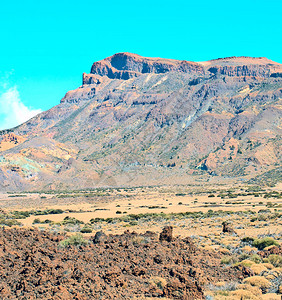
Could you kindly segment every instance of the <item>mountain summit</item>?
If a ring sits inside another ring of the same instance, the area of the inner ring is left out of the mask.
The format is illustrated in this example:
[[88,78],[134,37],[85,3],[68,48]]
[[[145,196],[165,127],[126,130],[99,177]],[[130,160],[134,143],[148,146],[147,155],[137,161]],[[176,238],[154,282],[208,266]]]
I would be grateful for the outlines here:
[[0,132],[0,186],[2,190],[88,188],[100,186],[179,184],[200,180],[222,181],[227,179],[274,183],[280,179],[281,149],[282,65],[265,58],[239,57],[231,57],[202,62],[194,62],[157,58],[148,58],[129,53],[118,53],[92,65],[90,73],[83,73],[83,84],[78,89],[68,92],[58,105],[15,128]]
[[95,62],[92,66],[91,70],[91,74],[95,74],[108,77],[112,79],[122,79],[126,80],[130,78],[137,77],[143,74],[151,73],[160,74],[175,71],[187,73],[198,73],[200,74],[204,72],[203,67],[199,64],[193,62],[183,61],[174,60],[170,59],[152,58],[142,57],[138,55],[129,53],[119,53],[98,62]]

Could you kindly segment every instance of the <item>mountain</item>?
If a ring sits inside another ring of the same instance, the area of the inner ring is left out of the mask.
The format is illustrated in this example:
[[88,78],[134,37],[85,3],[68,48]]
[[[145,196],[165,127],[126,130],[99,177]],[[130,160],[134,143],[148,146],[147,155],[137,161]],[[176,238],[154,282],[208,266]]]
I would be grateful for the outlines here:
[[210,180],[216,182],[228,179],[265,183],[267,181],[271,183],[280,180],[281,152],[282,65],[266,58],[236,57],[217,59],[205,62],[194,62],[157,58],[148,58],[129,53],[119,53],[100,61],[94,63],[89,74],[84,73],[82,86],[67,93],[58,105],[36,116],[18,127],[0,132],[0,188],[4,190],[67,189],[90,188],[101,186],[176,184]]

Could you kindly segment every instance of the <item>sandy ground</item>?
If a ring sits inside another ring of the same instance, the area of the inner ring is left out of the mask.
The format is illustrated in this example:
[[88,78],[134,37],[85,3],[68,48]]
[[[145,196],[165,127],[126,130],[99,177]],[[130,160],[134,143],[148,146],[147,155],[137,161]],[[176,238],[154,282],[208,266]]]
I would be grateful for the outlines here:
[[[124,216],[130,214],[153,213],[161,213],[200,212],[198,211],[206,212],[209,210],[215,211],[219,210],[236,212],[243,211],[257,211],[268,208],[267,203],[275,203],[277,208],[270,208],[272,212],[282,210],[282,199],[266,199],[262,196],[256,197],[254,195],[240,196],[231,199],[227,198],[223,199],[219,197],[220,190],[225,191],[231,187],[223,187],[217,188],[209,186],[206,190],[201,187],[159,187],[128,189],[114,189],[104,190],[98,194],[95,192],[71,192],[68,194],[39,194],[35,193],[29,194],[8,194],[4,193],[0,194],[0,207],[9,210],[25,210],[38,209],[59,208],[67,212],[60,214],[55,214],[35,216],[33,215],[25,219],[18,220],[26,227],[34,226],[33,222],[36,217],[42,221],[48,219],[55,222],[61,222],[66,216],[73,217],[87,223],[93,218],[112,218]],[[220,233],[221,229],[221,224],[224,218],[212,219],[203,221],[199,220],[185,220],[183,225],[183,221],[175,220],[171,220],[170,224],[174,226],[176,235],[184,236],[193,235],[216,234]],[[269,233],[274,234],[281,232],[282,224],[279,223],[275,224],[262,224],[250,223],[248,219],[241,220],[236,214],[229,217],[240,227],[240,223],[245,224],[242,228],[238,228],[237,233],[245,235],[253,235],[255,229],[256,235]],[[161,226],[167,225],[163,222],[152,222],[138,224],[130,228],[138,232],[143,232],[146,230],[160,231]],[[108,232],[116,233],[120,233],[124,231],[128,225],[120,222],[117,224],[111,224],[97,225],[97,230],[102,229]],[[269,188],[268,191],[274,190],[280,192],[282,186],[280,185],[274,188]],[[236,192],[242,192],[245,188],[237,188]],[[50,225],[40,224],[37,227],[47,227]],[[209,197],[211,192],[216,197]]]

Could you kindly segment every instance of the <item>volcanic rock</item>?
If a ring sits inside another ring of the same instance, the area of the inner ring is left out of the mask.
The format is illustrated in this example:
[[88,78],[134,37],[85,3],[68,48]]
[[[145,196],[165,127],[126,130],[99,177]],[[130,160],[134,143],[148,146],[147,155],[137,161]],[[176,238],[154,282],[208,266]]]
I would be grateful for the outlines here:
[[[110,243],[90,243],[79,246],[59,247],[60,243],[66,236],[33,229],[2,229],[0,233],[0,299],[132,299],[136,297],[165,297],[173,299],[204,299],[203,289],[205,285],[217,281],[232,282],[244,277],[241,270],[230,267],[222,267],[220,254],[201,250],[194,246],[191,240],[175,238],[172,243],[160,243],[155,233],[147,233],[139,235],[131,232],[126,232],[121,235],[109,235]],[[162,263],[155,257],[161,256]]]
[[233,228],[231,224],[229,222],[225,221],[222,223],[223,228],[222,229],[223,234],[224,233],[229,233],[236,234],[236,233]]
[[94,237],[93,242],[96,244],[107,241],[108,237],[107,236],[103,231],[99,231],[98,233],[97,231]]
[[164,241],[171,242],[173,238],[172,234],[173,230],[173,227],[171,226],[167,226],[163,228],[161,233],[160,234],[159,239],[160,241]]

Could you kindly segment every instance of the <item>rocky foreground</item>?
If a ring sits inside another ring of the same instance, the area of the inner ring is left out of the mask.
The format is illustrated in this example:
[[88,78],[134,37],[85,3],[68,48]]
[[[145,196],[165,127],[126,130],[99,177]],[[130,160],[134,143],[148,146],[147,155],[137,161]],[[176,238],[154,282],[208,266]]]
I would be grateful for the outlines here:
[[160,235],[153,232],[148,232],[141,234],[127,231],[120,235],[105,235],[102,231],[86,240],[81,237],[77,239],[66,239],[66,236],[33,229],[0,229],[0,299],[7,299],[144,299],[148,297],[164,297],[174,299],[204,299],[204,289],[208,284],[222,281],[229,282],[240,281],[251,274],[249,269],[244,267],[232,267],[222,266],[221,261],[222,255],[215,252],[211,252],[198,249],[190,238],[181,239],[172,237],[172,227],[166,227]]

